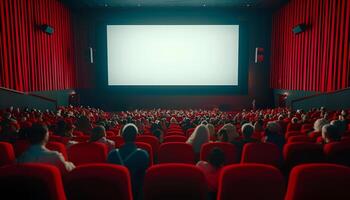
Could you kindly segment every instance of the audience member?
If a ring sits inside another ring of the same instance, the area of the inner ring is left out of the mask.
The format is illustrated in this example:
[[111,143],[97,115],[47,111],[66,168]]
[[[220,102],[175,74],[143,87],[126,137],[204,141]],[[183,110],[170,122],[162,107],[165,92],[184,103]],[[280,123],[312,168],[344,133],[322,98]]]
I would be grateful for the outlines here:
[[274,122],[269,122],[265,131],[265,138],[262,140],[265,142],[276,144],[279,148],[280,149],[282,150],[285,143],[284,137],[281,133],[281,128],[278,123]]
[[322,136],[324,143],[330,143],[334,142],[339,141],[341,140],[341,136],[338,129],[335,125],[329,124],[327,124],[322,127]]
[[99,125],[92,129],[90,136],[90,142],[99,142],[107,145],[109,151],[113,150],[115,147],[115,142],[106,138],[106,132],[104,127]]
[[202,145],[208,142],[209,142],[209,133],[208,129],[205,124],[204,126],[203,124],[197,126],[192,134],[188,139],[186,143],[191,144],[195,153],[199,155]]

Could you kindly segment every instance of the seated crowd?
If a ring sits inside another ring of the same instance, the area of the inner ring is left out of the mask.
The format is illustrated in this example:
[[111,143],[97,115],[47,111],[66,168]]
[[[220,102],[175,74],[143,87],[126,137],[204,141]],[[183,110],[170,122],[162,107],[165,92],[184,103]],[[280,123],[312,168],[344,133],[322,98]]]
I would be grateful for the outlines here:
[[[142,189],[146,170],[151,166],[151,162],[157,164],[157,156],[153,154],[154,160],[150,159],[150,152],[141,148],[137,145],[139,135],[154,136],[160,145],[170,136],[178,135],[187,138],[184,142],[192,146],[198,168],[204,173],[207,183],[211,198],[214,199],[218,188],[220,171],[228,158],[220,147],[212,148],[205,160],[200,158],[201,151],[205,144],[217,142],[228,143],[236,148],[239,162],[245,145],[251,143],[273,143],[282,153],[290,136],[306,136],[316,144],[323,145],[350,139],[349,127],[349,116],[347,111],[328,111],[324,108],[310,110],[306,112],[302,110],[292,111],[283,108],[234,112],[224,112],[217,110],[165,110],[161,109],[128,111],[111,113],[88,107],[61,107],[56,111],[43,111],[32,109],[18,109],[10,108],[6,110],[0,111],[0,141],[7,142],[15,145],[19,141],[28,141],[30,146],[16,158],[16,163],[30,163],[34,162],[51,164],[58,167],[63,174],[69,173],[75,168],[75,164],[59,152],[51,150],[46,147],[49,141],[55,141],[64,144],[67,150],[77,144],[84,142],[105,144],[108,153],[106,159],[108,163],[125,166],[130,171],[132,188],[134,199],[142,198]],[[117,141],[116,137],[122,138],[123,142]]]

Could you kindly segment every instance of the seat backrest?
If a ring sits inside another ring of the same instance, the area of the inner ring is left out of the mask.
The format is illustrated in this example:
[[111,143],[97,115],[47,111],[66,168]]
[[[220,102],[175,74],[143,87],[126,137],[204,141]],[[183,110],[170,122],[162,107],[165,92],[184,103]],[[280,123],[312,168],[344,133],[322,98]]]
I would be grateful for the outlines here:
[[86,135],[81,136],[77,137],[76,137],[72,140],[79,142],[85,142],[89,141],[90,137]]
[[279,170],[273,166],[261,164],[244,164],[240,165],[233,165],[227,166],[223,168],[219,178],[218,193],[217,200],[224,200],[241,199],[248,200],[264,199],[275,200],[282,200],[284,196],[285,186],[284,180],[283,176]]
[[86,165],[79,166],[69,173],[66,179],[66,191],[68,199],[76,200],[85,199],[109,199],[128,200],[132,200],[132,196],[130,176],[129,172],[127,168],[123,166],[111,164],[88,164]]
[[14,150],[15,152],[15,156],[18,157],[27,150],[30,146],[30,144],[28,140],[16,140],[14,144],[13,145]]
[[301,142],[305,142],[314,143],[315,141],[311,138],[305,135],[300,135],[296,136],[293,136],[289,137],[287,143]]
[[187,140],[188,139],[184,136],[180,135],[172,135],[164,137],[164,142],[163,140],[164,144],[166,142],[186,142]]
[[158,163],[181,163],[194,164],[195,160],[195,155],[192,146],[189,144],[181,142],[171,142],[167,143],[164,143],[160,145],[158,155]]
[[170,199],[193,200],[191,199],[202,200],[207,199],[207,189],[205,177],[201,170],[193,165],[183,164],[163,164],[161,165],[155,165],[148,169],[146,172],[144,183],[144,200],[155,200]]
[[141,135],[136,137],[136,142],[142,142],[150,144],[152,147],[153,155],[155,158],[156,159],[158,154],[159,144],[160,146],[159,141],[155,136],[145,135]]
[[13,147],[10,143],[4,142],[0,142],[0,167],[5,165],[9,165],[14,163],[15,161],[15,155]]
[[285,200],[300,200],[323,199],[350,199],[350,194],[349,190],[350,184],[350,168],[344,166],[332,164],[305,164],[294,167],[290,173],[288,187],[286,195]]
[[323,148],[321,144],[308,143],[302,142],[297,142],[295,143],[289,143],[285,144],[283,151],[283,156],[286,164],[289,169],[299,164],[308,163],[312,163],[323,162],[324,160],[323,152]]
[[125,142],[122,136],[108,136],[107,139],[113,140],[115,143],[115,147],[118,148],[122,146]]
[[286,131],[285,138],[287,140],[289,139],[287,138],[294,136],[299,136],[303,134],[299,131],[288,131],[287,133]]
[[147,151],[148,155],[149,155],[150,165],[153,165],[154,159],[152,147],[150,144],[142,142],[135,142],[135,143],[137,147],[146,151]]
[[210,153],[212,149],[216,147],[221,149],[224,152],[225,156],[225,165],[236,163],[238,163],[239,162],[238,151],[236,147],[233,144],[225,142],[214,142],[210,143],[207,143],[202,145],[200,153],[200,160],[208,161],[208,156]]
[[11,199],[30,199],[43,200],[47,199],[58,200],[64,200],[66,199],[62,181],[60,172],[59,172],[58,168],[51,165],[35,163],[36,164],[30,163],[32,164],[26,164],[10,165],[0,168],[0,192],[3,198],[7,197]]
[[108,149],[106,145],[101,143],[95,142],[84,142],[86,143],[81,143],[73,145],[68,149],[68,157],[71,162],[78,166],[78,165],[90,163],[105,163],[107,158],[107,153]]
[[68,157],[65,145],[59,142],[49,142],[46,144],[46,148],[53,151],[57,151],[61,153],[67,161]]
[[115,136],[115,133],[113,131],[109,130],[106,131],[106,135],[107,137],[110,136]]
[[276,167],[280,167],[282,162],[282,153],[278,146],[272,143],[249,143],[244,145],[242,152],[241,163],[257,163],[271,165]]
[[328,162],[330,162],[345,165],[350,166],[350,141],[343,141],[339,142],[335,142],[327,144],[324,145],[324,153]]
[[301,127],[301,124],[297,123],[293,124],[294,123],[289,123],[287,126],[287,131],[286,129],[287,133],[289,131],[300,131]]

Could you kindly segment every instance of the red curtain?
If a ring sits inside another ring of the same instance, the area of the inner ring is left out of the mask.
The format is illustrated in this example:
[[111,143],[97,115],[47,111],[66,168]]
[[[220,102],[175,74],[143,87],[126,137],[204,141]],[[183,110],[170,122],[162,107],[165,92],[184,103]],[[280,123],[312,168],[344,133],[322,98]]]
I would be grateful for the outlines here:
[[[274,88],[279,89],[317,91],[324,92],[336,90],[349,87],[350,75],[350,30],[350,0],[291,0],[289,3],[275,13],[273,17],[272,32],[271,73],[270,85]],[[292,32],[292,28],[296,25],[301,23],[306,23],[308,27],[306,31],[295,36]]]
[[[0,82],[0,86],[22,91],[56,90],[74,88],[76,87],[75,75],[74,46],[71,15],[70,10],[57,0],[0,0],[0,18],[1,22],[0,37],[0,63],[1,67]],[[54,28],[54,33],[50,36],[39,29],[39,25],[48,24]]]

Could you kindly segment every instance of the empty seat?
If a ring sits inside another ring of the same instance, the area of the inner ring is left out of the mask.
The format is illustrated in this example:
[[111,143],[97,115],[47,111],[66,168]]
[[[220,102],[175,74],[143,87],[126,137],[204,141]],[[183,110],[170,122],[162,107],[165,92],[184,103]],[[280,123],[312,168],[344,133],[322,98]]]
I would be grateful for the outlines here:
[[164,143],[160,145],[158,155],[158,163],[183,163],[194,164],[195,160],[195,155],[192,147],[190,144],[179,142],[171,142],[167,143]]
[[14,150],[15,152],[15,156],[18,157],[23,153],[29,148],[30,144],[28,140],[17,140],[13,145]]
[[283,151],[283,154],[285,162],[289,170],[290,169],[298,164],[307,163],[312,163],[323,162],[324,160],[323,152],[323,148],[321,144],[308,143],[302,142],[298,142],[294,143],[289,143],[285,144]]
[[155,158],[156,160],[157,156],[159,147],[159,141],[155,136],[145,135],[139,135],[141,136],[137,136],[136,139],[137,142],[142,142],[150,144],[152,147],[153,155]]
[[184,200],[202,200],[207,199],[207,191],[206,180],[203,173],[196,167],[191,165],[185,164],[163,164],[161,165],[155,165],[148,169],[146,172],[144,183],[144,199],[147,200],[179,199]]
[[239,162],[238,158],[239,160],[237,153],[238,155],[238,151],[237,149],[233,144],[224,142],[215,142],[211,143],[207,143],[203,145],[202,146],[200,154],[200,160],[208,161],[207,160],[208,156],[210,153],[212,149],[216,147],[221,149],[224,152],[225,156],[225,162],[226,166],[228,164],[237,163]]
[[304,135],[299,131],[288,131],[287,133],[286,131],[285,138],[287,141],[288,139],[288,138],[293,136],[297,136]]
[[345,165],[350,166],[350,141],[343,141],[339,142],[335,142],[327,144],[324,145],[324,153],[328,162],[330,162]]
[[270,143],[249,143],[244,145],[242,153],[241,163],[256,163],[272,165],[276,167],[280,167],[282,162],[282,155],[281,151],[278,147],[277,145]]
[[152,146],[149,144],[142,142],[136,142],[136,146],[139,148],[144,150],[147,151],[148,155],[149,155],[150,165],[153,165],[154,158],[153,153]]
[[131,184],[129,172],[127,168],[123,166],[110,164],[86,164],[88,165],[79,166],[69,173],[66,180],[66,191],[68,199],[76,200],[99,199],[110,199],[127,200],[131,200],[132,198]]
[[68,159],[68,157],[65,145],[59,142],[49,142],[46,144],[46,148],[53,151],[57,151],[61,153],[64,157],[66,161]]
[[284,196],[285,186],[284,179],[281,173],[278,169],[274,167],[269,165],[259,164],[245,164],[243,165],[232,165],[224,167],[219,178],[218,194],[217,199],[220,200],[255,200],[259,199],[274,200],[282,200]]
[[329,200],[327,199],[337,200],[350,199],[350,194],[349,190],[350,186],[350,168],[348,167],[332,164],[305,164],[294,167],[290,173],[288,187],[285,200],[303,200],[320,199]]
[[292,131],[300,131],[301,128],[301,124],[297,123],[289,123],[287,126],[287,131],[286,129],[287,132]]
[[24,199],[47,200],[47,199],[54,200],[64,200],[66,199],[60,173],[57,167],[45,164],[39,164],[30,164],[10,165],[0,168],[0,191],[2,198],[15,199]]
[[9,165],[14,163],[15,161],[15,155],[13,147],[10,143],[4,142],[0,142],[0,167],[5,165]]
[[68,159],[76,165],[78,165],[90,163],[104,163],[106,162],[107,154],[108,149],[106,145],[101,143],[95,142],[91,142],[93,143],[81,143],[73,145],[68,149]]
[[175,136],[173,135],[185,136],[185,134],[181,131],[169,131],[171,132],[167,132],[166,135],[167,136]]
[[186,142],[187,140],[188,139],[184,136],[180,135],[172,135],[164,137],[164,142],[163,140],[164,144],[166,142]]
[[301,142],[305,142],[314,143],[315,141],[311,138],[305,135],[301,135],[297,136],[293,136],[289,137],[287,143]]

